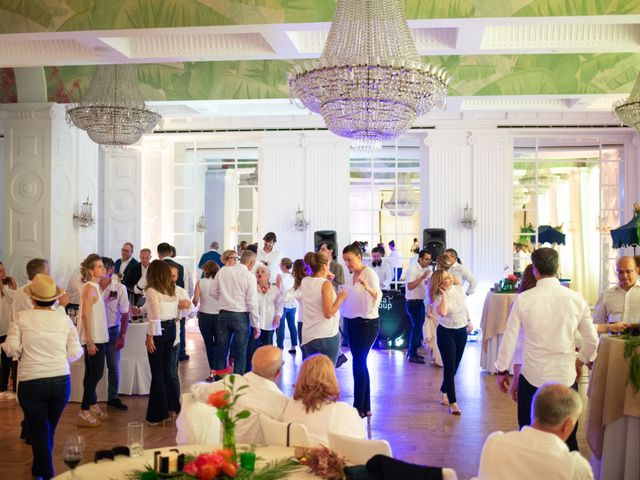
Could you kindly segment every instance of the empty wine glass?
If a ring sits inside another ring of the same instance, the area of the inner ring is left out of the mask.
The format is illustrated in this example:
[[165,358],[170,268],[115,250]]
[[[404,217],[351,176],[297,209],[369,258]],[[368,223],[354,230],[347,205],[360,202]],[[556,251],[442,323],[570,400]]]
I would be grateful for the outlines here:
[[83,436],[79,435],[70,435],[65,441],[63,449],[63,461],[71,469],[71,478],[76,479],[75,469],[82,459],[82,455],[84,450],[85,445]]

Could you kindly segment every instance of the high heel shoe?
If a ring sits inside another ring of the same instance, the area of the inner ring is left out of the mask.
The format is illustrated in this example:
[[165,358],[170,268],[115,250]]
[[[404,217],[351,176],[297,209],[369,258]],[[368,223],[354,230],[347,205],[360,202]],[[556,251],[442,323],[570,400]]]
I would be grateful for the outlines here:
[[449,406],[450,404],[447,394],[443,392],[440,392],[440,404],[445,406]]
[[462,414],[462,412],[458,406],[456,402],[449,404],[449,411],[451,415],[455,415],[458,416]]

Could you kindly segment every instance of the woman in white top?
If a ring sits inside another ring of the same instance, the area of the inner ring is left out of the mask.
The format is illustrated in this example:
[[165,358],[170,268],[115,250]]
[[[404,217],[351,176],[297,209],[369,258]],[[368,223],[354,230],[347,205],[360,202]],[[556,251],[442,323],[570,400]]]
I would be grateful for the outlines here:
[[312,272],[312,276],[304,278],[301,283],[301,298],[304,305],[304,328],[302,332],[302,347],[303,359],[317,353],[326,354],[335,364],[337,358],[339,346],[338,326],[339,320],[339,308],[347,296],[346,291],[342,291],[337,296],[331,283],[327,278],[329,271],[329,259],[322,253],[307,252],[303,260]]
[[296,347],[298,343],[298,335],[296,327],[296,318],[297,302],[295,298],[287,297],[287,293],[294,287],[295,280],[291,273],[292,263],[290,259],[285,257],[281,260],[280,265],[281,273],[277,276],[276,285],[279,289],[281,297],[283,300],[283,312],[279,327],[276,332],[276,344],[282,351],[284,347],[285,323],[289,330],[291,347],[288,353],[296,355]]
[[218,302],[210,293],[213,280],[220,268],[216,262],[212,261],[207,261],[203,266],[203,277],[197,282],[194,293],[193,300],[194,306],[198,307],[198,324],[205,346],[210,373],[204,381],[211,382],[215,380],[215,331],[219,310]]
[[436,270],[429,279],[427,290],[429,302],[438,320],[437,335],[437,345],[442,357],[443,367],[443,379],[440,390],[441,404],[448,405],[451,414],[458,415],[462,413],[457,404],[454,378],[463,355],[467,340],[467,333],[473,330],[469,317],[466,302],[466,294],[461,286],[455,284],[451,274],[445,270]]
[[60,309],[51,309],[63,292],[55,286],[55,280],[46,274],[37,274],[31,284],[24,289],[34,303],[34,308],[19,312],[10,328],[3,348],[8,355],[20,357],[18,397],[31,433],[33,460],[31,473],[34,477],[50,479],[55,475],[51,455],[57,423],[69,399],[71,389],[69,361],[78,360],[83,353],[76,329],[68,316]]
[[[0,261],[0,345],[5,341],[9,327],[13,298],[18,285],[13,277],[7,276],[4,265]],[[2,398],[7,390],[10,372],[13,377],[14,393],[16,388],[17,361],[15,362],[0,349],[0,398]]]
[[302,259],[297,259],[293,262],[292,271],[292,276],[294,280],[294,286],[286,293],[285,302],[295,300],[297,303],[297,325],[298,343],[302,346],[302,330],[304,314],[303,313],[304,308],[303,307],[301,285],[302,280],[308,275],[307,267]]
[[106,273],[100,254],[90,254],[81,264],[81,273],[84,284],[81,293],[79,312],[78,331],[81,343],[84,347],[84,359],[85,369],[83,381],[83,394],[81,406],[77,421],[78,427],[98,427],[108,416],[97,404],[96,388],[104,373],[106,348],[109,340],[106,310],[102,293],[98,282]]
[[339,386],[335,373],[334,362],[324,355],[317,354],[307,358],[302,365],[295,386],[293,401],[288,402],[281,421],[299,423],[305,425],[314,444],[328,445],[328,431],[355,438],[365,438],[365,433],[357,411],[347,403],[337,401],[339,397]]
[[146,342],[151,373],[151,383],[146,418],[149,425],[154,426],[178,414],[180,410],[179,394],[173,386],[173,381],[171,375],[171,365],[173,345],[176,338],[176,321],[178,317],[179,302],[176,293],[176,287],[171,276],[171,270],[168,264],[161,260],[155,260],[150,264],[147,274],[147,286],[145,290],[146,304],[149,321]]
[[378,335],[379,329],[379,315],[378,310],[382,297],[378,276],[373,269],[362,263],[362,252],[357,244],[353,244],[343,248],[343,258],[348,270],[345,281],[345,289],[348,293],[347,299],[342,306],[341,311],[344,318],[350,350],[353,357],[354,399],[354,406],[362,418],[371,416],[370,393],[370,381],[367,363],[368,354]]

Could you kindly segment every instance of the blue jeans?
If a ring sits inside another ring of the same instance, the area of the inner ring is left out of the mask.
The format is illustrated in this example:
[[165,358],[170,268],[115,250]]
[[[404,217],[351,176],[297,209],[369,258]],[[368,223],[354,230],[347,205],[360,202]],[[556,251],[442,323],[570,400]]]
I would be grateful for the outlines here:
[[211,370],[215,370],[215,328],[218,318],[218,314],[210,314],[202,312],[198,312],[198,324],[205,346],[209,368]]
[[87,349],[86,345],[84,345],[84,358],[85,370],[83,380],[83,394],[81,406],[81,410],[89,410],[90,406],[97,403],[96,388],[104,373],[105,362],[105,358],[107,347],[107,343],[95,344],[98,352],[94,355],[89,355]]
[[108,378],[108,385],[107,394],[108,401],[114,400],[118,396],[119,378],[120,350],[115,349],[120,330],[120,325],[117,325],[109,328],[109,341],[106,345],[106,362]]
[[216,325],[216,336],[215,369],[222,370],[226,368],[227,358],[231,344],[233,347],[234,369],[234,373],[243,375],[246,371],[246,362],[247,346],[251,331],[248,312],[234,312],[221,310],[218,316],[218,321]]
[[334,335],[336,336],[315,339],[301,346],[303,356],[303,360],[310,356],[318,353],[323,354],[329,357],[334,365],[335,365],[337,359],[339,348],[339,334]]
[[283,308],[283,314],[276,332],[276,341],[278,348],[282,349],[284,348],[285,328],[285,322],[288,327],[290,336],[291,346],[292,348],[298,345],[298,341],[295,316],[296,318],[296,308]]
[[437,345],[441,355],[443,364],[443,379],[440,391],[447,394],[448,399],[450,403],[456,403],[456,399],[455,384],[454,379],[465,349],[467,340],[467,334],[466,327],[455,329],[446,328],[438,324],[437,331]]
[[179,401],[179,397],[176,393],[173,383],[172,374],[172,362],[177,364],[177,360],[174,356],[174,350],[173,345],[176,335],[176,328],[175,321],[170,320],[166,322],[162,322],[162,335],[153,337],[154,343],[156,350],[152,353],[148,353],[151,375],[151,383],[146,416],[146,420],[150,422],[158,422],[167,418],[169,409],[177,413],[180,409]]
[[21,381],[18,386],[18,394],[19,402],[29,426],[32,442],[32,449],[33,459],[31,472],[33,476],[40,476],[46,479],[52,478],[54,474],[52,459],[52,450],[56,428],[61,415],[69,399],[71,387],[69,375],[60,376],[33,380]]
[[379,329],[379,319],[365,319],[359,318],[345,318],[346,328],[349,345],[353,358],[354,398],[354,408],[363,416],[371,410],[370,399],[370,379],[367,364],[367,358],[370,350],[378,335]]
[[407,353],[409,357],[413,357],[417,355],[417,350],[420,345],[420,343],[422,336],[422,330],[424,323],[426,314],[424,302],[423,300],[406,300],[406,311],[411,320],[411,326],[409,346]]

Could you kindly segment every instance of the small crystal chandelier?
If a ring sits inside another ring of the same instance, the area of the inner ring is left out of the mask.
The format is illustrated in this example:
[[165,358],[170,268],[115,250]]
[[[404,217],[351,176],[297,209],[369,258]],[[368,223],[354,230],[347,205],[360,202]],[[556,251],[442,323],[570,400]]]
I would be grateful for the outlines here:
[[293,230],[301,232],[306,231],[310,223],[305,219],[304,212],[302,208],[298,207],[298,208],[295,214],[295,222],[293,226]]
[[206,215],[202,214],[199,219],[195,227],[197,232],[201,233],[206,232],[207,228],[208,227],[206,221],[205,216]]
[[606,235],[610,233],[611,227],[608,225],[607,216],[605,213],[601,213],[597,218],[596,226],[596,230],[600,233],[604,235]]
[[288,73],[291,101],[298,97],[303,106],[323,117],[328,129],[336,135],[353,139],[355,144],[365,150],[380,149],[382,141],[397,138],[410,128],[416,117],[425,114],[435,107],[444,109],[450,78],[445,69],[421,62],[406,21],[400,0],[339,0],[329,34],[319,62],[305,67],[297,66]]
[[134,77],[135,71],[133,65],[97,65],[84,99],[80,104],[72,104],[67,107],[66,117],[69,124],[85,131],[94,142],[100,145],[112,147],[121,147],[131,145],[137,142],[143,134],[151,132],[161,119],[160,115],[146,108],[138,85]]
[[473,229],[477,225],[477,220],[473,218],[473,209],[466,204],[463,210],[463,217],[460,223],[462,224],[464,228],[469,229]]
[[73,219],[75,223],[81,227],[86,228],[92,227],[96,223],[92,213],[92,205],[88,198],[81,206],[80,214],[73,214]]
[[548,169],[540,169],[536,172],[534,168],[532,168],[527,170],[524,176],[519,179],[520,185],[527,189],[527,194],[533,193],[542,194],[547,192],[557,179],[555,175],[551,174]]
[[640,133],[640,75],[639,75],[629,96],[627,99],[614,102],[613,107],[615,114],[622,124],[623,124],[636,129]]
[[392,193],[390,200],[382,203],[382,208],[386,210],[393,216],[411,216],[419,209],[420,205],[413,188],[411,180],[410,173],[404,172],[398,174],[397,184]]

